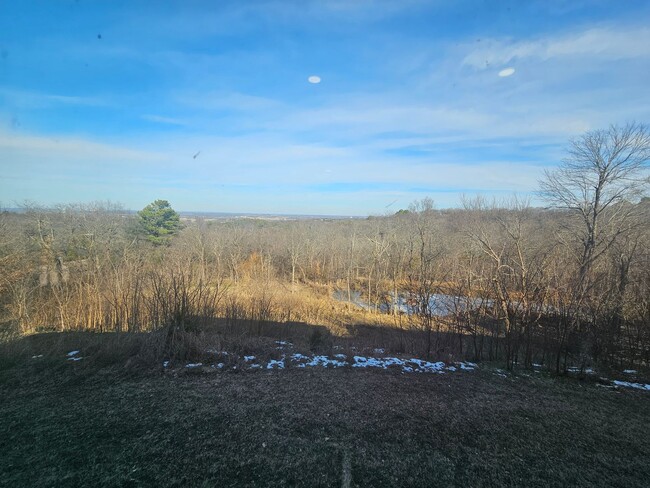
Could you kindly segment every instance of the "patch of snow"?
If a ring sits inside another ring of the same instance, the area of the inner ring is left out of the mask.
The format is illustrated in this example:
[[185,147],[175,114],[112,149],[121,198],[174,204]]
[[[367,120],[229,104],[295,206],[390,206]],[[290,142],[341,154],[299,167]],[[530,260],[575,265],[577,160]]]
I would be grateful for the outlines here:
[[381,367],[383,366],[381,361],[377,359],[373,358],[368,358],[361,356],[353,356],[354,363],[351,367]]
[[476,367],[477,369],[477,364],[469,362],[460,362],[459,365],[460,369],[463,370],[474,370]]
[[[313,367],[336,368],[350,366],[357,368],[376,368],[383,369],[396,368],[405,373],[430,373],[443,374],[447,371],[452,372],[472,370],[478,367],[476,363],[468,362],[461,362],[453,364],[446,364],[442,362],[432,362],[417,358],[403,359],[396,357],[378,357],[355,355],[349,359],[344,353],[335,354],[331,357],[324,355],[309,356],[296,352],[289,355],[283,355],[281,359],[271,359],[266,364],[252,363],[257,357],[252,355],[242,356],[248,369],[285,369],[287,359],[293,363],[293,367],[302,368]],[[212,364],[210,368],[217,368],[222,369],[226,367],[225,363]],[[286,341],[275,341],[279,346],[292,345]],[[187,368],[200,367],[203,363],[187,364]],[[228,354],[224,351],[210,351],[216,354]],[[231,369],[238,369],[235,365]],[[164,366],[167,367],[167,361]],[[379,347],[376,351],[380,351]]]
[[32,359],[42,358],[43,356],[43,354],[39,354],[41,355],[36,355],[32,356]]
[[385,349],[381,348],[375,348],[374,351],[375,354],[383,354],[385,353]]
[[267,365],[266,369],[275,369],[273,368],[283,369],[285,368],[284,359],[277,360],[271,359]]
[[540,364],[533,363],[532,366],[535,368],[541,368],[544,367]]
[[408,361],[419,366],[414,370],[417,372],[431,372],[442,373],[442,371],[445,366],[444,362],[439,362],[433,363],[419,359],[413,358]]
[[67,353],[68,358],[69,357],[75,356],[81,352],[78,350],[74,350]]
[[162,362],[164,368],[167,368],[169,366],[170,362],[169,360],[165,360],[164,362],[163,360],[163,364]]
[[415,358],[404,360],[394,357],[378,358],[359,356],[354,356],[354,362],[353,367],[363,368],[372,367],[386,369],[392,366],[401,366],[403,372],[434,372],[441,373],[445,366],[446,365],[442,362],[431,363],[431,362]]
[[[378,358],[359,356],[354,356],[354,362],[353,367],[374,367],[379,368],[386,369],[391,366],[404,366],[407,364],[404,360],[394,357]],[[413,360],[412,358],[411,362],[421,360]],[[425,360],[424,363],[428,363]]]
[[627,369],[622,372],[625,374],[633,374],[637,373],[637,370],[635,370]]
[[290,342],[286,341],[282,341],[278,340],[279,341],[275,341],[278,346],[292,346],[294,345]]
[[83,359],[83,357],[69,357],[68,360],[71,361],[79,361]]
[[392,366],[404,366],[404,361],[398,358],[392,357],[385,357],[387,358],[382,358],[384,364],[384,368],[386,368]]
[[650,384],[643,384],[624,381],[614,380],[613,383],[614,385],[619,386],[630,388],[639,389],[643,390],[650,391]]
[[335,367],[342,367],[347,365],[348,363],[344,361],[334,360],[336,359],[330,359],[326,356],[314,356],[311,361],[304,365],[312,367],[321,366],[326,367],[330,366]]
[[201,363],[190,363],[186,365],[186,368],[196,368],[201,367],[204,365]]

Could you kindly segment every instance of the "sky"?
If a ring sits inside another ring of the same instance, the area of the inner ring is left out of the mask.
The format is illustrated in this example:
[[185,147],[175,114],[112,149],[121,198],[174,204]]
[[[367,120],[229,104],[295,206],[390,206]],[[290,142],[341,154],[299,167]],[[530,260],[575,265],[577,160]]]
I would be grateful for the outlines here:
[[29,202],[46,205],[110,200],[136,211],[156,199],[167,199],[176,210],[331,215],[380,215],[406,208],[414,200],[431,197],[438,208],[459,206],[463,194],[508,199],[514,192],[538,202],[536,191],[544,170],[560,165],[569,140],[589,131],[629,122],[650,123],[650,1],[512,0],[295,0],[198,1],[0,0],[0,206],[13,207]]

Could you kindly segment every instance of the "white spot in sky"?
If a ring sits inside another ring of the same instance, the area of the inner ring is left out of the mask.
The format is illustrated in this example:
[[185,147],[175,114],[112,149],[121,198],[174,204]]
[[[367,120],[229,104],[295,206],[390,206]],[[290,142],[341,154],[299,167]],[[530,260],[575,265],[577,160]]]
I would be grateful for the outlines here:
[[498,74],[499,77],[506,77],[510,76],[515,73],[515,69],[511,67],[510,68],[506,68],[500,71]]
[[309,76],[308,79],[309,83],[316,84],[320,83],[321,82],[321,78],[319,76],[313,75],[311,76]]

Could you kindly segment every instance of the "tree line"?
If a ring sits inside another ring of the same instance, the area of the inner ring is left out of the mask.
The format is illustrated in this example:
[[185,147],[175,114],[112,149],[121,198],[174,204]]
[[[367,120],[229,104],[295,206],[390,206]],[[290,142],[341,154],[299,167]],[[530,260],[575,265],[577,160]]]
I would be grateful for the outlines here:
[[650,200],[642,195],[648,186],[647,163],[650,158],[650,136],[645,126],[631,124],[588,133],[571,142],[566,160],[556,170],[547,172],[539,185],[547,207],[532,207],[528,200],[515,197],[495,202],[482,197],[464,198],[461,208],[438,210],[431,199],[418,200],[397,214],[363,219],[320,219],[285,221],[249,219],[180,219],[167,202],[159,199],[134,216],[113,203],[78,204],[44,208],[27,205],[22,213],[0,213],[0,299],[4,329],[24,334],[42,330],[89,330],[105,332],[127,332],[198,327],[216,318],[265,321],[327,321],[326,302],[303,302],[294,295],[297,286],[310,286],[329,296],[335,290],[350,301],[360,296],[368,315],[383,315],[398,329],[417,333],[419,350],[431,357],[450,351],[476,359],[503,360],[508,368],[542,362],[560,373],[570,364],[585,366],[596,361],[625,366],[650,362],[650,250],[648,244]]

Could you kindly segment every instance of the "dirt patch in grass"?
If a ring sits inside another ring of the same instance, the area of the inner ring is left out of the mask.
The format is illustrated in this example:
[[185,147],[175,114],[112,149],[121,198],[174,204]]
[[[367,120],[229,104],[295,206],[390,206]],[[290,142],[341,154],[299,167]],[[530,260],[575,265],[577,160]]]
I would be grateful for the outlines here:
[[13,486],[340,486],[346,476],[352,486],[497,486],[598,486],[643,487],[650,481],[650,395],[642,392],[605,390],[589,384],[531,377],[502,378],[481,370],[464,374],[401,374],[390,371],[339,369],[231,372],[207,374],[150,373],[132,376],[117,375],[108,368],[95,373],[74,363],[45,375],[35,373],[0,385],[0,485]]

